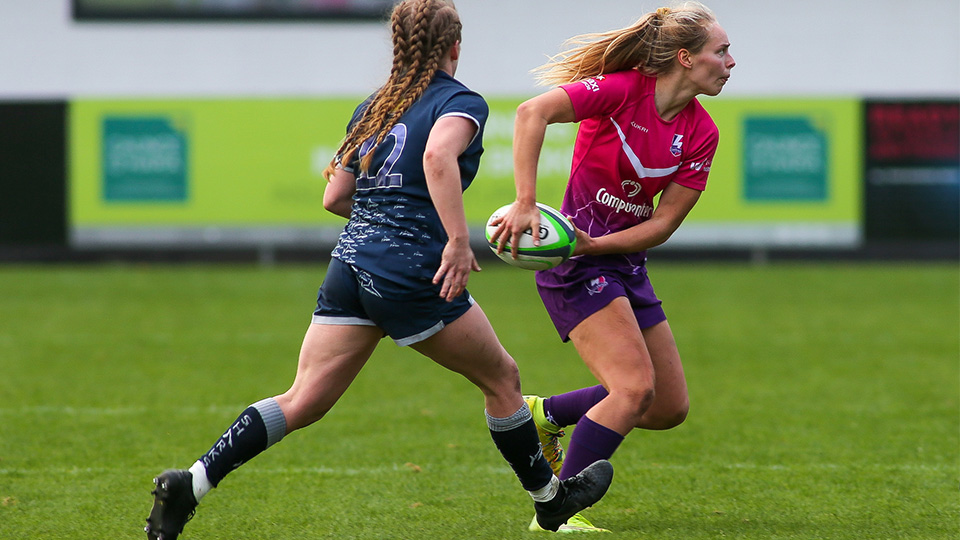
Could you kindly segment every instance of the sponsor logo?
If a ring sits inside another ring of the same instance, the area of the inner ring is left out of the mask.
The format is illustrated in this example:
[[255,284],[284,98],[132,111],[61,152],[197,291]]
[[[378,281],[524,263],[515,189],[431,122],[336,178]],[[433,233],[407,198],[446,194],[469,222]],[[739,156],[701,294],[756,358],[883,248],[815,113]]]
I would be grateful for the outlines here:
[[581,81],[584,86],[589,90],[593,92],[599,91],[599,86],[598,82],[603,80],[605,78],[602,76],[596,76],[598,77],[585,79]]
[[614,209],[616,213],[624,212],[632,214],[640,218],[646,218],[650,216],[653,210],[652,206],[645,204],[641,204],[631,203],[613,195],[607,192],[606,188],[601,188],[596,195],[596,200],[600,203]]
[[675,157],[679,157],[682,152],[682,142],[683,134],[674,134],[670,149],[671,154]]
[[587,291],[591,296],[602,292],[608,284],[604,276],[600,276],[600,277],[592,279],[586,286]]
[[691,170],[709,172],[711,168],[712,162],[711,160],[707,160],[702,162],[696,162],[690,163],[689,167]]
[[637,182],[629,179],[621,181],[621,185],[627,197],[633,197],[637,195],[641,190],[641,185]]
[[369,293],[382,298],[382,296],[375,287],[372,275],[355,267],[352,268],[356,271],[356,273],[360,286]]
[[649,132],[648,128],[642,126],[633,121],[631,121],[631,126],[636,129],[639,130],[644,133],[648,133]]

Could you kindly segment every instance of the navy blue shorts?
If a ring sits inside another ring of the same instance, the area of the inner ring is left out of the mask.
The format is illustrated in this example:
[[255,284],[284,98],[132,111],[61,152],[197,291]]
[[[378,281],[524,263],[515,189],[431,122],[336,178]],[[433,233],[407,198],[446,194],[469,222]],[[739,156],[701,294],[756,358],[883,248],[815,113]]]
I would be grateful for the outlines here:
[[427,339],[464,314],[475,303],[470,294],[466,291],[449,303],[439,296],[437,287],[432,286],[421,291],[412,291],[397,284],[374,276],[360,269],[344,263],[338,259],[332,257],[323,283],[318,292],[317,306],[312,319],[313,324],[377,326],[402,347]]
[[649,328],[667,319],[647,275],[646,268],[641,266],[636,273],[623,272],[613,268],[580,264],[571,265],[569,260],[564,266],[564,272],[545,271],[537,272],[537,287],[545,307],[563,341],[568,341],[570,331],[588,317],[609,304],[617,297],[627,297],[640,328]]

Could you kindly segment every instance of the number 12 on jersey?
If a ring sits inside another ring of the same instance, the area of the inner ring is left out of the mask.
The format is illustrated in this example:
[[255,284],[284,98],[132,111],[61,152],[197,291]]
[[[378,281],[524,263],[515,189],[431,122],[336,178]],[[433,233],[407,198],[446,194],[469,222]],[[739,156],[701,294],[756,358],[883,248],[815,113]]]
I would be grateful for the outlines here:
[[[400,158],[403,151],[408,129],[405,124],[399,123],[394,126],[381,143],[382,145],[387,144],[392,140],[393,146],[389,154],[374,176],[369,176],[368,172],[362,172],[357,176],[356,183],[357,191],[387,188],[402,187],[402,174],[392,172],[394,166]],[[365,141],[360,148],[359,158],[362,160],[364,156],[372,150],[374,139],[370,138]]]

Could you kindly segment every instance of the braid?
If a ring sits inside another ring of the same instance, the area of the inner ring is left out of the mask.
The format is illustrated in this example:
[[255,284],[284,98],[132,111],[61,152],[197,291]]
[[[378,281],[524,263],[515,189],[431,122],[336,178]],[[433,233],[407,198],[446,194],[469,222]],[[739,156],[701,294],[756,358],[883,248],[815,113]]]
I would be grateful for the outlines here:
[[[458,15],[452,5],[446,0],[405,0],[395,7],[391,19],[394,57],[389,79],[374,95],[362,117],[352,128],[340,146],[335,157],[324,171],[324,175],[329,181],[337,166],[348,163],[364,142],[373,137],[373,148],[380,144],[406,111],[420,98],[436,74],[444,54],[460,39],[461,27]],[[361,160],[361,171],[367,171],[373,159],[372,149]]]

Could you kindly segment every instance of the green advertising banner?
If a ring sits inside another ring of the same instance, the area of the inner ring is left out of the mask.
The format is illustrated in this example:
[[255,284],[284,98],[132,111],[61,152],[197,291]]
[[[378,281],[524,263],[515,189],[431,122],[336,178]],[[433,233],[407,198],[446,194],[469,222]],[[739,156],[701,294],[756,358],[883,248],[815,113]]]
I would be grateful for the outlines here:
[[[344,221],[322,209],[324,181],[321,175],[344,134],[345,126],[359,98],[342,99],[76,100],[70,106],[69,136],[70,158],[69,193],[71,240],[78,247],[108,244],[235,245],[310,245],[330,242]],[[860,102],[853,99],[819,100],[737,100],[711,99],[702,101],[721,129],[721,141],[705,194],[670,244],[683,245],[855,244],[859,239],[861,172]],[[479,229],[493,210],[513,200],[512,143],[514,111],[522,99],[491,99],[480,173],[465,195],[467,219]],[[550,125],[540,162],[538,200],[559,207],[570,166],[576,125]]]

